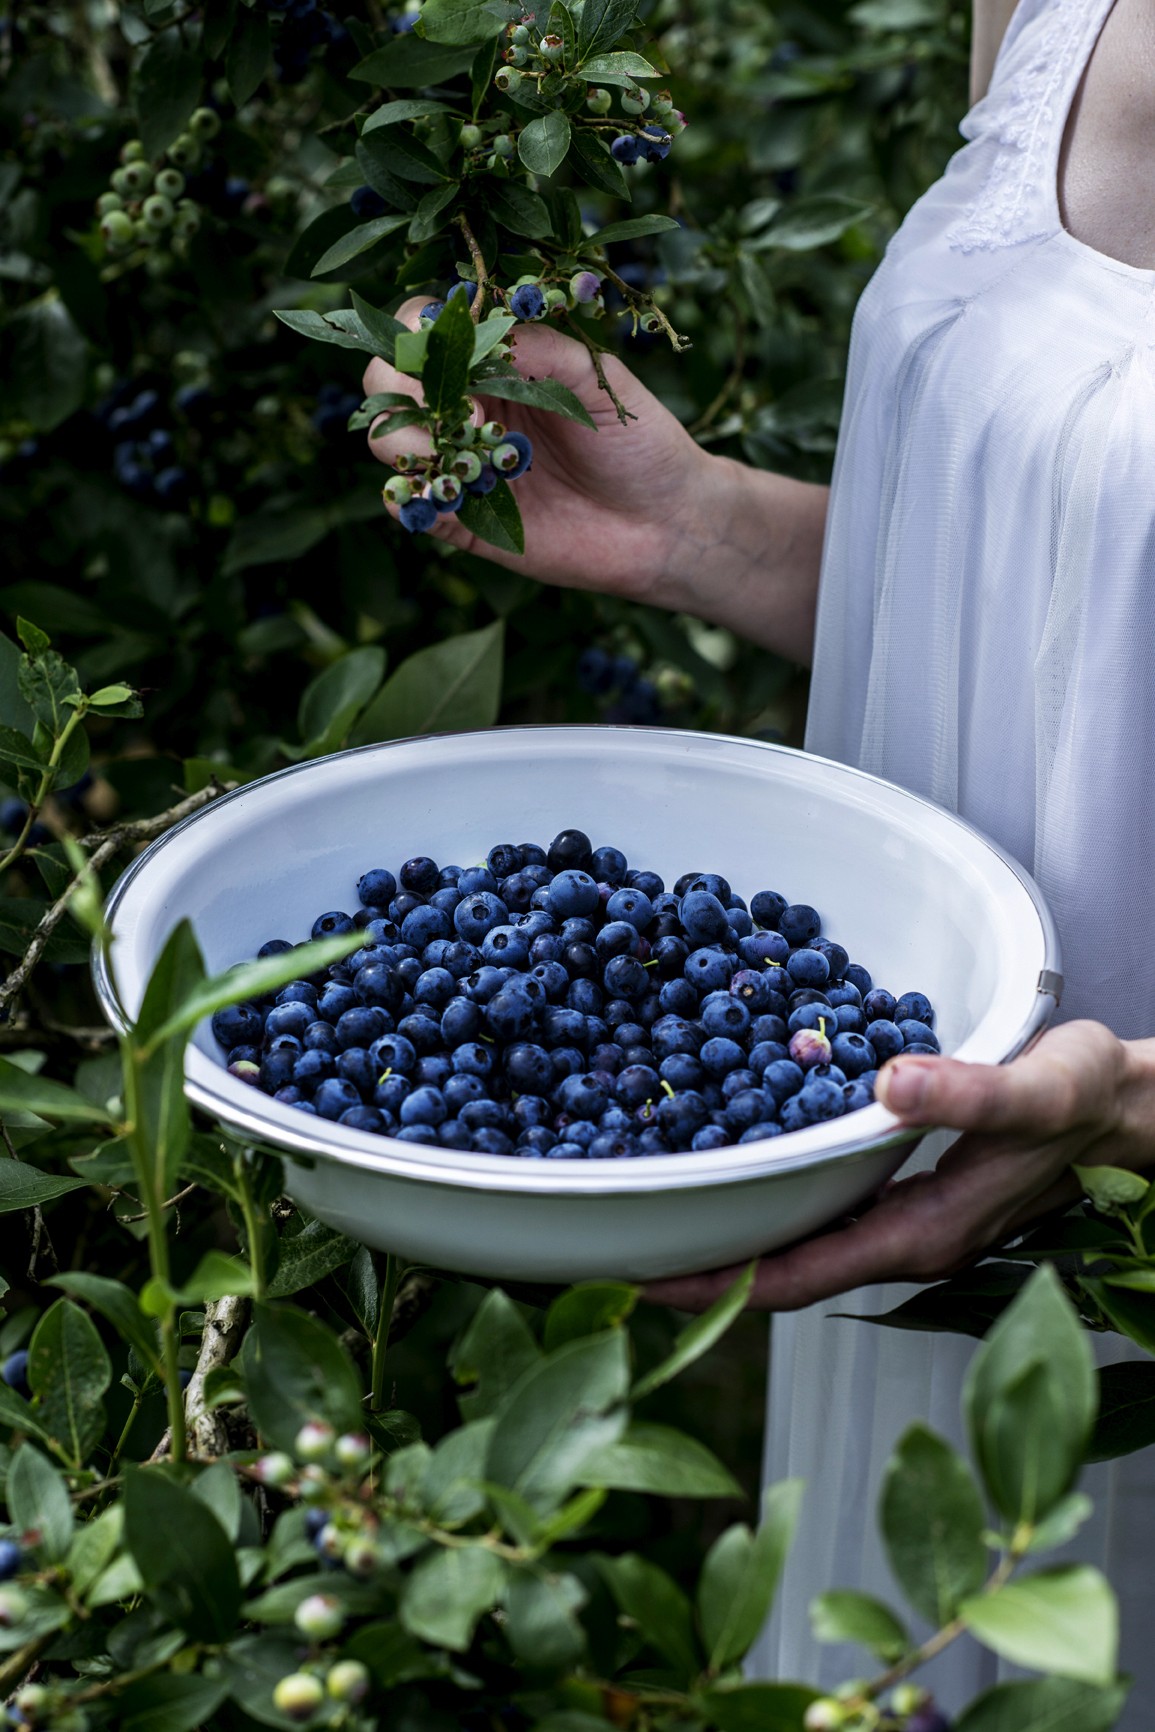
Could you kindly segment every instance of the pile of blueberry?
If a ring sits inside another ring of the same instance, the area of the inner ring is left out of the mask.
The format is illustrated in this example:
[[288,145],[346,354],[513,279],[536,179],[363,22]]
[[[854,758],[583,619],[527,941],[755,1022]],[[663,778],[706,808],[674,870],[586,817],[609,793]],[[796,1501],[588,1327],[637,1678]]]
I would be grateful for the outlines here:
[[[871,1103],[877,1068],[899,1052],[937,1053],[933,1008],[922,992],[893,996],[822,933],[818,912],[768,890],[744,902],[718,873],[686,873],[669,892],[657,873],[631,870],[623,853],[570,828],[548,847],[498,844],[480,867],[439,866],[426,856],[366,873],[358,882],[359,911],[322,913],[311,929],[314,939],[363,929],[367,945],[321,975],[294,981],[265,1003],[242,1003],[217,1012],[211,1024],[233,1074],[297,1109],[359,1129],[444,1148],[534,1158],[619,1158],[752,1143],[841,1116]],[[294,948],[279,938],[261,947],[261,957]]]
[[[181,462],[171,415],[157,389],[134,380],[120,381],[94,412],[111,437],[112,470],[120,486],[133,497],[169,509],[179,508],[187,502],[192,488],[192,476],[187,466]],[[177,392],[174,407],[182,411],[190,394],[188,388]]]

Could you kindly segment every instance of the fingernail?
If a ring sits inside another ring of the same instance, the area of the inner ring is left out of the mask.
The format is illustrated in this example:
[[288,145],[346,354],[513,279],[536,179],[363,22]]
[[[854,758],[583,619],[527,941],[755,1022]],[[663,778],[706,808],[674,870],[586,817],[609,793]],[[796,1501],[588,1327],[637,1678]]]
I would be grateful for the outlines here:
[[875,1092],[881,1093],[884,1105],[897,1114],[901,1115],[916,1112],[925,1105],[932,1080],[924,1067],[910,1063],[887,1067],[877,1080],[884,1086]]

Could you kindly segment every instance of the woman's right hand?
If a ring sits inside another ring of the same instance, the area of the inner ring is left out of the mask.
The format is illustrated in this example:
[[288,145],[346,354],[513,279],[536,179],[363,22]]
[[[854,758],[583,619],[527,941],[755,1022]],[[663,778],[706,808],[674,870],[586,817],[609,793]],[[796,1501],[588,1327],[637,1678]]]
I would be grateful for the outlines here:
[[[556,378],[582,401],[597,426],[595,431],[554,413],[481,396],[477,421],[506,420],[533,441],[533,464],[514,488],[525,527],[525,556],[511,555],[477,539],[454,514],[443,514],[432,533],[455,546],[549,583],[616,594],[634,600],[662,601],[657,589],[676,562],[679,540],[691,531],[716,460],[706,455],[669,411],[612,355],[602,357],[606,377],[632,418],[623,426],[608,393],[599,387],[592,355],[582,343],[546,325],[524,325],[515,332],[514,363],[523,376]],[[420,400],[420,383],[376,358],[365,371],[365,393],[403,392]],[[420,448],[420,434],[407,430],[368,441],[375,457],[387,464],[400,452]],[[421,298],[404,305],[397,317],[415,329]]]

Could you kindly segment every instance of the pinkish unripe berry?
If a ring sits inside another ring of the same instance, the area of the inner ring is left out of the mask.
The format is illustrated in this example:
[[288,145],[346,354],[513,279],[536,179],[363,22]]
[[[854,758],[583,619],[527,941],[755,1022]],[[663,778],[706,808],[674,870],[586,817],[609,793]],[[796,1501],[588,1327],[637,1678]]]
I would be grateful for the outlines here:
[[601,292],[601,280],[594,271],[584,270],[576,273],[570,278],[569,291],[575,303],[586,304],[594,301]]
[[818,1065],[831,1062],[831,1045],[829,1039],[817,1029],[803,1029],[796,1030],[789,1043],[789,1052],[791,1057],[804,1071],[812,1069]]
[[313,1717],[324,1701],[323,1687],[318,1679],[308,1674],[299,1673],[288,1675],[279,1680],[273,1691],[273,1702],[278,1711],[293,1720],[303,1722]]
[[320,1462],[329,1454],[335,1440],[334,1428],[325,1421],[311,1421],[305,1423],[298,1432],[294,1441],[294,1452],[299,1459],[308,1462]]
[[298,1630],[310,1640],[319,1641],[329,1640],[338,1635],[344,1626],[345,1615],[342,1603],[333,1595],[315,1594],[309,1596],[299,1604],[294,1615],[294,1622]]
[[335,1446],[335,1454],[340,1466],[347,1468],[358,1468],[367,1464],[371,1453],[371,1441],[365,1433],[345,1433],[338,1437]]
[[273,1452],[257,1460],[253,1468],[253,1475],[261,1484],[276,1488],[285,1486],[294,1478],[296,1470],[292,1459],[286,1452]]

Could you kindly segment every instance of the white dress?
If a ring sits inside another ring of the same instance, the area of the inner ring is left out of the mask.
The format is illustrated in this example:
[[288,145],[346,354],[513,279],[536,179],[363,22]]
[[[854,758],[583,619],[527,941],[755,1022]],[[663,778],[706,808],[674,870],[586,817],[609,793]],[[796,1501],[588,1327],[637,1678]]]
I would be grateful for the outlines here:
[[[880,774],[962,813],[1030,867],[1048,898],[1061,932],[1067,988],[1062,1014],[1098,1016],[1126,1038],[1155,1034],[1155,968],[1148,957],[1155,902],[1155,274],[1102,256],[1062,228],[1057,169],[1067,114],[1113,0],[1019,0],[988,93],[962,124],[967,144],[908,216],[857,309],[824,555],[807,748]],[[962,1445],[958,1397],[972,1342],[952,1336],[915,1335],[832,1318],[831,1312],[885,1312],[912,1288],[872,1288],[773,1322],[765,1483],[798,1473],[809,1482],[805,1513],[774,1616],[753,1657],[758,1675],[832,1683],[864,1672],[861,1650],[821,1648],[810,1636],[806,1606],[815,1593],[838,1585],[878,1592],[902,1605],[886,1569],[874,1517],[880,1472],[898,1434],[918,1416]],[[1125,1664],[1137,1677],[1124,1726],[1136,1732],[1155,1727],[1155,1464],[1141,1454],[1086,1475],[1097,1513],[1071,1550],[1106,1569],[1122,1600]],[[955,1710],[1005,1673],[967,1637],[927,1677]],[[930,1138],[915,1160],[926,1165],[944,1144]],[[1119,1338],[1109,1337],[1107,1360],[1129,1356]]]

